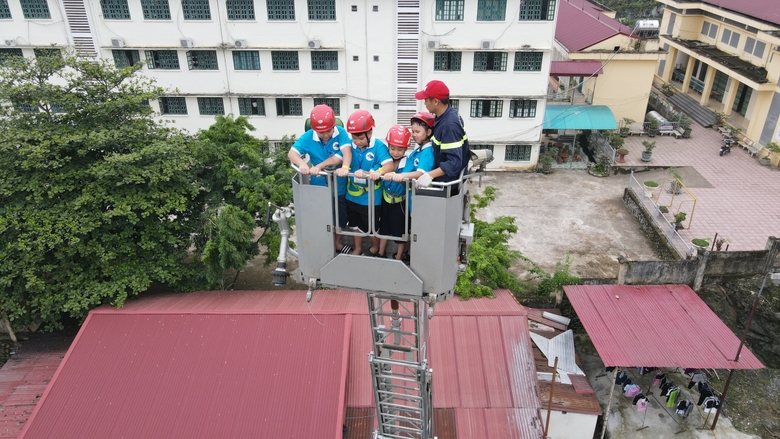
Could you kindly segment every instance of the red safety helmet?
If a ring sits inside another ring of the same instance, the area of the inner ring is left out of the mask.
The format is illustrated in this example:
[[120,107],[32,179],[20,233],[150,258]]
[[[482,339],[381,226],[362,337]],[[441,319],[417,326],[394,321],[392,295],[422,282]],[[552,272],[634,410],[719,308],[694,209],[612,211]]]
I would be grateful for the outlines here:
[[432,129],[434,125],[435,118],[434,114],[424,111],[415,113],[411,119],[412,123],[416,119],[417,119],[428,125]]
[[310,118],[312,129],[317,132],[323,132],[332,129],[336,123],[336,119],[333,111],[331,107],[325,104],[319,104],[313,108],[310,114]]
[[348,133],[352,134],[363,133],[369,131],[376,125],[373,116],[366,110],[359,110],[354,112],[349,116],[347,126],[346,128]]
[[401,125],[393,125],[389,130],[386,136],[386,142],[388,146],[392,146],[404,148],[408,148],[410,144],[411,133],[408,128]]

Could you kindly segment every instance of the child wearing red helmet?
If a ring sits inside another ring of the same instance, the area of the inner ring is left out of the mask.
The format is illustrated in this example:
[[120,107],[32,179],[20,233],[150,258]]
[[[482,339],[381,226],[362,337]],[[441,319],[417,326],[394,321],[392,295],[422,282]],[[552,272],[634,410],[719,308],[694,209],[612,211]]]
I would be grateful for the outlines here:
[[[399,239],[395,241],[399,247],[395,258],[401,260],[406,241],[400,240],[404,233],[406,213],[406,186],[402,183],[396,183],[390,177],[393,173],[384,174],[382,185],[382,202],[380,211],[379,232],[382,235],[398,237]],[[408,128],[400,125],[393,125],[388,132],[385,140],[388,147],[389,153],[393,160],[393,166],[396,170],[405,160],[405,154],[410,145],[411,133]],[[378,257],[386,257],[385,252],[388,239],[380,239]]]

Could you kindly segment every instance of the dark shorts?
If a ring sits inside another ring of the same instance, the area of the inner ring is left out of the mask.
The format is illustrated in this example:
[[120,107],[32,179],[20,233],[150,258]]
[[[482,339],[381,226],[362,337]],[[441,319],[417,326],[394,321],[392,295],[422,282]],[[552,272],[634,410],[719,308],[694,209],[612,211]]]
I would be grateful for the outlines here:
[[404,233],[406,200],[400,203],[390,204],[383,200],[381,207],[379,232],[383,235],[398,237],[397,243],[404,243],[400,239]]
[[346,198],[343,194],[338,197],[338,225],[341,229],[345,229],[347,227],[348,221],[347,203]]
[[[346,201],[347,211],[349,220],[348,224],[350,228],[358,228],[361,232],[366,233],[370,232],[369,225],[368,206],[361,205],[350,201]],[[379,221],[379,216],[380,206],[375,206],[373,210],[374,212],[374,223],[376,227]]]

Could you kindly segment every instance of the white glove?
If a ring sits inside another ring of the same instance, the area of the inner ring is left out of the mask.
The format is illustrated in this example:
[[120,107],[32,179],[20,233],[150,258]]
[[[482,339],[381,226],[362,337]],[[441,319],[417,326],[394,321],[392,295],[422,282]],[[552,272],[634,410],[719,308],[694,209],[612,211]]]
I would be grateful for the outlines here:
[[424,174],[416,179],[416,187],[419,188],[426,188],[430,186],[433,180],[429,173],[424,173]]

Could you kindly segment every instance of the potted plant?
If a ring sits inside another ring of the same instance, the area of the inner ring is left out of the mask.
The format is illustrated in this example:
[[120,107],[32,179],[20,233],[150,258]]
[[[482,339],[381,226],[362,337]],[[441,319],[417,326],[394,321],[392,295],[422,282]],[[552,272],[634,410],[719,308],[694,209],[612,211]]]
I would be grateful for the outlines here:
[[710,246],[710,242],[711,238],[707,237],[709,238],[695,238],[691,240],[691,244],[698,250],[702,252],[708,250],[706,249]]
[[618,157],[617,162],[621,163],[625,163],[625,159],[624,158],[629,152],[629,150],[624,148],[620,148],[616,150]]
[[669,84],[664,82],[661,86],[661,91],[667,96],[673,96],[676,92],[675,88]]
[[648,124],[647,130],[646,130],[649,137],[655,137],[658,133],[659,128],[659,124],[657,120],[653,119],[651,119]]
[[644,182],[645,189],[645,193],[647,197],[652,199],[656,192],[659,185],[657,182],[650,180]]
[[552,166],[558,153],[558,148],[552,146],[547,152],[541,156],[539,162],[541,166],[541,172],[545,174],[549,174],[552,170]]
[[742,131],[741,128],[733,127],[734,126],[729,126],[729,137],[730,137],[735,140],[736,140]]
[[683,115],[680,120],[679,123],[680,128],[683,130],[682,137],[685,138],[690,138],[692,129],[691,129],[693,121],[689,118],[688,117]]
[[622,124],[619,130],[619,133],[621,137],[626,137],[628,136],[630,131],[630,127],[635,121],[632,119],[625,117],[622,120]]
[[669,187],[667,188],[667,192],[671,194],[680,194],[682,191],[682,175],[677,171],[675,167],[670,167],[669,170],[670,174],[675,178],[670,183]]
[[686,212],[679,212],[675,214],[674,215],[674,222],[675,230],[679,230],[684,228],[682,224],[685,220],[687,216]]
[[[780,146],[777,142],[771,141],[766,144],[765,147],[770,153],[770,154],[773,158],[777,158],[780,154]],[[780,161],[776,164],[780,166]]]
[[715,126],[723,126],[727,117],[728,116],[724,113],[718,112],[714,112],[715,122]]
[[669,211],[667,206],[659,206],[659,210],[660,212],[665,214],[669,212]]
[[651,159],[652,154],[652,150],[656,147],[656,142],[654,141],[643,141],[642,143],[645,148],[645,149],[642,153],[641,161],[645,162],[649,162]]

